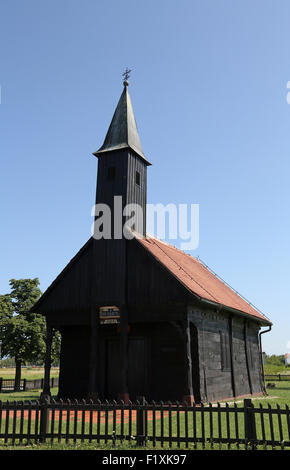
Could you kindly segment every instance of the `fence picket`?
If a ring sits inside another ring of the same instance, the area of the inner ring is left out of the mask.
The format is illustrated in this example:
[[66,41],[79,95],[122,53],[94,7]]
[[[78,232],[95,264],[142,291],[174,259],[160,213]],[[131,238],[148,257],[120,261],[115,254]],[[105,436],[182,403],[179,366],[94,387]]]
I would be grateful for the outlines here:
[[78,416],[78,400],[76,399],[74,403],[75,403],[74,410],[74,423],[73,421],[74,426],[73,433],[74,437],[73,438],[73,442],[76,443],[77,441],[77,434]]
[[235,430],[235,436],[237,449],[239,449],[239,425],[238,416],[237,405],[238,404],[234,403],[234,412]]
[[212,403],[209,403],[209,418],[210,434],[210,445],[212,449],[213,447],[213,418]]
[[230,404],[226,403],[226,427],[227,431],[228,449],[232,448],[231,447],[231,443],[230,438],[231,440],[230,427],[230,420],[229,405]]
[[59,419],[58,436],[58,440],[59,444],[61,442],[62,434],[62,423],[63,411],[63,407],[64,405],[62,400],[60,400],[59,407]]
[[274,437],[273,420],[272,409],[270,404],[268,404],[269,416],[270,429],[271,437],[271,443],[273,449],[274,447]]
[[[146,445],[146,440],[151,441],[154,448],[159,441],[162,448],[166,443],[171,449],[174,445],[180,448],[182,442],[187,449],[191,442],[196,449],[199,444],[204,448],[207,441],[213,449],[215,443],[221,447],[224,443],[231,449],[233,442],[238,448],[242,444],[247,448],[255,448],[264,444],[282,448],[290,448],[290,424],[289,405],[281,408],[278,403],[274,408],[269,404],[265,409],[261,403],[256,409],[250,399],[245,401],[243,407],[238,407],[235,402],[232,407],[227,402],[224,407],[218,402],[216,407],[210,403],[190,406],[186,403],[157,403],[148,404],[143,397],[139,397],[141,401],[136,404],[129,404],[113,402],[97,403],[75,400],[43,402],[0,402],[0,436],[5,443],[9,442],[13,445],[26,439],[29,444],[31,440],[44,442],[46,438],[52,443],[56,439],[60,442],[82,442],[95,440],[108,442],[112,441],[114,446],[117,440],[121,441],[133,439],[140,445]],[[244,426],[240,426],[239,413],[244,419]],[[41,416],[47,416],[46,427]],[[149,428],[149,419],[153,421]],[[257,438],[256,423],[259,434]],[[134,429],[135,415],[137,420]],[[157,419],[159,423],[157,428]]]
[[[180,409],[179,411],[180,406],[179,402],[176,402],[176,415],[177,431],[177,443],[178,449],[180,446]],[[186,428],[186,425],[185,426]]]
[[152,427],[153,443],[153,447],[157,446],[156,445],[156,405],[154,401],[152,403]]
[[68,398],[66,405],[66,435],[65,439],[66,445],[69,441],[69,437],[70,433],[69,434],[70,420],[70,413],[72,408],[71,407],[71,402]]
[[218,414],[218,431],[219,445],[221,449],[221,445],[222,441],[221,442],[222,437],[221,420],[221,408],[220,403],[217,404]]
[[260,404],[259,408],[260,410],[260,419],[261,425],[262,437],[263,443],[264,441],[264,446],[266,446],[266,438],[265,427],[264,418],[263,407],[261,403]]
[[31,419],[32,409],[32,405],[31,401],[29,401],[28,408],[28,416],[27,433],[27,441],[29,445],[30,443],[31,427]]
[[283,438],[282,422],[281,417],[281,410],[279,404],[277,404],[278,423],[279,431],[280,440],[282,449],[284,449]]
[[54,436],[55,418],[55,401],[56,400],[52,399],[51,404],[52,405],[51,412],[51,424],[50,428],[51,438],[51,444],[52,444],[54,440]]
[[288,431],[288,439],[290,442],[290,412],[289,407],[286,403],[286,408],[285,406],[286,412],[286,419]]
[[93,431],[93,401],[94,400],[90,399],[89,404],[89,443],[93,442],[92,441]]
[[194,449],[198,448],[197,447],[197,441],[196,439],[197,435],[196,418],[196,406],[194,402],[193,407],[193,433],[194,445]]

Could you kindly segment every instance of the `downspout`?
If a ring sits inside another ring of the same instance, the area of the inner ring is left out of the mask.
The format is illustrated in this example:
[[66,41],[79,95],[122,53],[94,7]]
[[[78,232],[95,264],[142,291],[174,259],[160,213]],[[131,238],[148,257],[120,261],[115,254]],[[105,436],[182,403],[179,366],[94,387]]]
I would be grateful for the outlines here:
[[262,350],[262,346],[261,335],[265,333],[270,332],[272,328],[272,325],[270,325],[268,329],[263,331],[259,332],[259,340],[260,354],[261,366],[262,378],[262,382],[263,392],[266,393],[265,378],[264,371],[264,367]]

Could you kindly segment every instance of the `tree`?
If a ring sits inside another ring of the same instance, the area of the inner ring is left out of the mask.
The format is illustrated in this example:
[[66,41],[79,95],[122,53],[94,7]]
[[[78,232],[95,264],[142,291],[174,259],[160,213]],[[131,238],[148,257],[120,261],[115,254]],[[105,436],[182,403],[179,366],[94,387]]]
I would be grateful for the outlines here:
[[[0,295],[0,339],[2,342],[2,355],[7,356],[14,357],[16,366],[15,377],[15,390],[20,390],[21,370],[21,366],[28,362],[32,363],[43,362],[45,355],[45,339],[46,325],[45,318],[41,315],[32,313],[31,309],[41,294],[38,277],[34,279],[22,279],[16,280],[12,278],[9,282],[11,289],[10,294]],[[55,339],[53,347],[53,352],[55,357],[59,352],[59,334]]]

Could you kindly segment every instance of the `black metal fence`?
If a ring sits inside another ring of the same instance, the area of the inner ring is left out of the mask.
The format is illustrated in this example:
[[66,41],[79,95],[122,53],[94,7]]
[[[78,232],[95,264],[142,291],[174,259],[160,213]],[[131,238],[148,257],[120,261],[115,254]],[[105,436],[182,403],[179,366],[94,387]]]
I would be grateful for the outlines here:
[[115,402],[109,403],[78,401],[25,402],[0,402],[0,443],[15,445],[21,443],[43,442],[60,443],[95,442],[115,445],[117,441],[128,441],[139,446],[149,445],[153,447],[218,448],[225,444],[229,448],[254,449],[258,446],[283,449],[290,447],[290,416],[288,404],[284,408],[259,405],[255,407],[250,399],[244,400],[243,406],[224,404],[194,405],[153,403],[147,404],[144,399],[135,403],[124,404]]
[[[45,379],[41,378],[43,379],[30,379],[32,380],[22,379],[20,381],[20,391],[25,391],[43,389],[43,380]],[[15,380],[13,379],[9,379],[1,378],[0,376],[0,392],[4,392],[15,391]],[[59,386],[58,385],[58,378],[51,378],[50,381],[50,386],[51,388]]]
[[277,381],[290,381],[290,374],[265,374],[265,380],[270,381],[270,380]]

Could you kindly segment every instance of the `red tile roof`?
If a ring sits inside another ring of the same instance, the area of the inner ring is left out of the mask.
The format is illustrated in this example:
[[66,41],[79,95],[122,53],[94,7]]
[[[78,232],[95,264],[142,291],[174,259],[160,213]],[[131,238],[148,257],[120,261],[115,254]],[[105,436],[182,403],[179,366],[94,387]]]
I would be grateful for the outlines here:
[[220,279],[202,263],[200,261],[169,244],[147,235],[146,238],[137,238],[140,243],[182,283],[187,288],[194,294],[201,298],[215,303],[221,305],[235,309],[241,312],[257,318],[268,324],[272,324],[267,318]]

